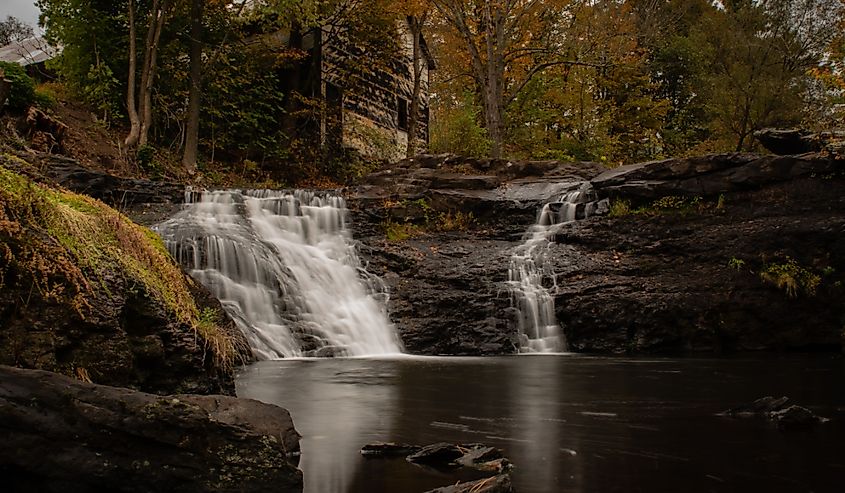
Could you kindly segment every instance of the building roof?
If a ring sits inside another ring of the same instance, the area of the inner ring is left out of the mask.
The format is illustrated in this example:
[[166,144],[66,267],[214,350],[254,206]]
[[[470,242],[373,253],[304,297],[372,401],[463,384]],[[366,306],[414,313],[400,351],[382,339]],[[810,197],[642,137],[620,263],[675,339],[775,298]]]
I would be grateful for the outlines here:
[[16,63],[25,66],[41,63],[57,56],[62,49],[50,46],[42,36],[35,36],[0,47],[0,61]]

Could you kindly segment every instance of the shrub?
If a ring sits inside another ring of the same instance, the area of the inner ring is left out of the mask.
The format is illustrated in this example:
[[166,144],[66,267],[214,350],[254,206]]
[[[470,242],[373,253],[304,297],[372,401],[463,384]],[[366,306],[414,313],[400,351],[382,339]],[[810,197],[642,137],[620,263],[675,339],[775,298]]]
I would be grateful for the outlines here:
[[610,217],[618,217],[625,216],[632,213],[630,201],[622,199],[618,199],[612,201],[608,215]]
[[0,70],[5,71],[5,78],[13,83],[11,89],[8,101],[10,109],[21,111],[27,108],[35,99],[35,82],[28,76],[23,68],[16,63],[6,62],[0,62]]
[[57,98],[55,94],[51,89],[39,87],[35,89],[33,103],[42,110],[54,109],[57,105]]
[[486,131],[478,124],[480,109],[468,95],[463,105],[442,110],[438,117],[432,119],[431,128],[431,142],[430,147],[432,152],[441,153],[447,152],[472,157],[486,157],[489,153],[491,145]]
[[801,292],[809,296],[815,295],[816,289],[821,281],[820,277],[802,266],[795,260],[786,256],[786,261],[782,263],[777,263],[769,264],[759,273],[762,281],[773,285],[780,289],[784,289],[789,297],[794,298]]

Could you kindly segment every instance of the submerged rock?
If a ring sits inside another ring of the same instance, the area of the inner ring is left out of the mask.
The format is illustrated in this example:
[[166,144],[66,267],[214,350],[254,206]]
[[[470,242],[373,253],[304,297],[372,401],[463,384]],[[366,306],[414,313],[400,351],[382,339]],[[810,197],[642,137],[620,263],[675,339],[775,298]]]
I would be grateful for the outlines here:
[[368,457],[393,457],[406,456],[419,452],[422,447],[408,444],[387,442],[376,442],[365,445],[360,451],[363,456]]
[[199,492],[270,491],[297,492],[302,490],[302,474],[291,462],[299,451],[299,436],[286,409],[255,401],[224,396],[171,395],[159,396],[130,390],[85,383],[53,373],[0,366],[0,465],[5,487],[13,491],[36,491],[66,493],[112,491],[121,492],[166,491]]
[[457,466],[456,461],[463,456],[465,452],[457,445],[446,443],[437,443],[423,447],[418,451],[406,457],[409,462],[436,467],[453,467]]
[[789,399],[785,397],[775,398],[771,396],[766,396],[751,403],[732,408],[721,413],[718,415],[742,418],[757,417],[775,421],[779,428],[784,430],[807,429],[817,424],[830,421],[826,418],[820,417],[805,407],[789,404]]
[[724,411],[719,415],[740,417],[761,416],[767,416],[770,412],[778,411],[785,408],[789,401],[788,397],[783,396],[779,398],[775,398],[771,396],[767,396],[756,400],[752,403],[743,405]]
[[427,491],[426,493],[514,493],[515,491],[512,485],[509,474],[501,474],[489,478],[468,482],[460,482],[456,484]]
[[786,408],[769,413],[769,418],[774,420],[780,428],[785,430],[798,429],[804,429],[809,428],[815,425],[829,421],[827,418],[820,417],[808,409],[797,405],[793,405]]

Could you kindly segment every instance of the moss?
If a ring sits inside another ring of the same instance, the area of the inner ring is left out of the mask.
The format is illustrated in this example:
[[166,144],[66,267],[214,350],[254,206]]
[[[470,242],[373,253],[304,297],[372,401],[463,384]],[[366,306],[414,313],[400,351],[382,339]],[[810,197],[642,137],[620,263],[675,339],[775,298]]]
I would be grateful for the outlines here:
[[167,252],[161,239],[151,231],[134,223],[117,211],[92,198],[36,183],[20,174],[0,166],[0,240],[0,287],[9,274],[30,281],[32,285],[45,299],[67,304],[84,319],[90,309],[90,303],[98,295],[110,296],[105,279],[116,274],[126,279],[128,285],[139,285],[165,308],[177,321],[190,327],[199,335],[224,367],[233,364],[236,354],[234,343],[216,322],[202,316],[191,293],[193,284]]

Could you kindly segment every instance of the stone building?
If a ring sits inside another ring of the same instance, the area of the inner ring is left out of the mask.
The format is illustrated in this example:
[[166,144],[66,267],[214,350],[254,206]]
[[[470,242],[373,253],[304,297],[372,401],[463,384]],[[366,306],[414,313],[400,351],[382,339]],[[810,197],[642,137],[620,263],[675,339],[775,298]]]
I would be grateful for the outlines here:
[[[312,122],[320,128],[312,128],[312,132],[319,135],[319,141],[325,153],[331,156],[347,155],[351,150],[366,158],[397,160],[404,157],[409,143],[409,119],[414,82],[413,71],[413,39],[407,19],[397,20],[397,32],[400,36],[394,56],[379,66],[364,66],[355,62],[361,58],[361,49],[348,41],[335,28],[328,26],[312,30],[303,35],[301,41],[291,42],[289,33],[283,34],[284,38],[276,41],[290,46],[298,44],[310,55],[304,63],[286,76],[301,93],[323,102],[320,115]],[[425,148],[429,134],[429,73],[437,67],[423,38],[421,45],[421,69],[420,105],[417,129],[417,147]]]

